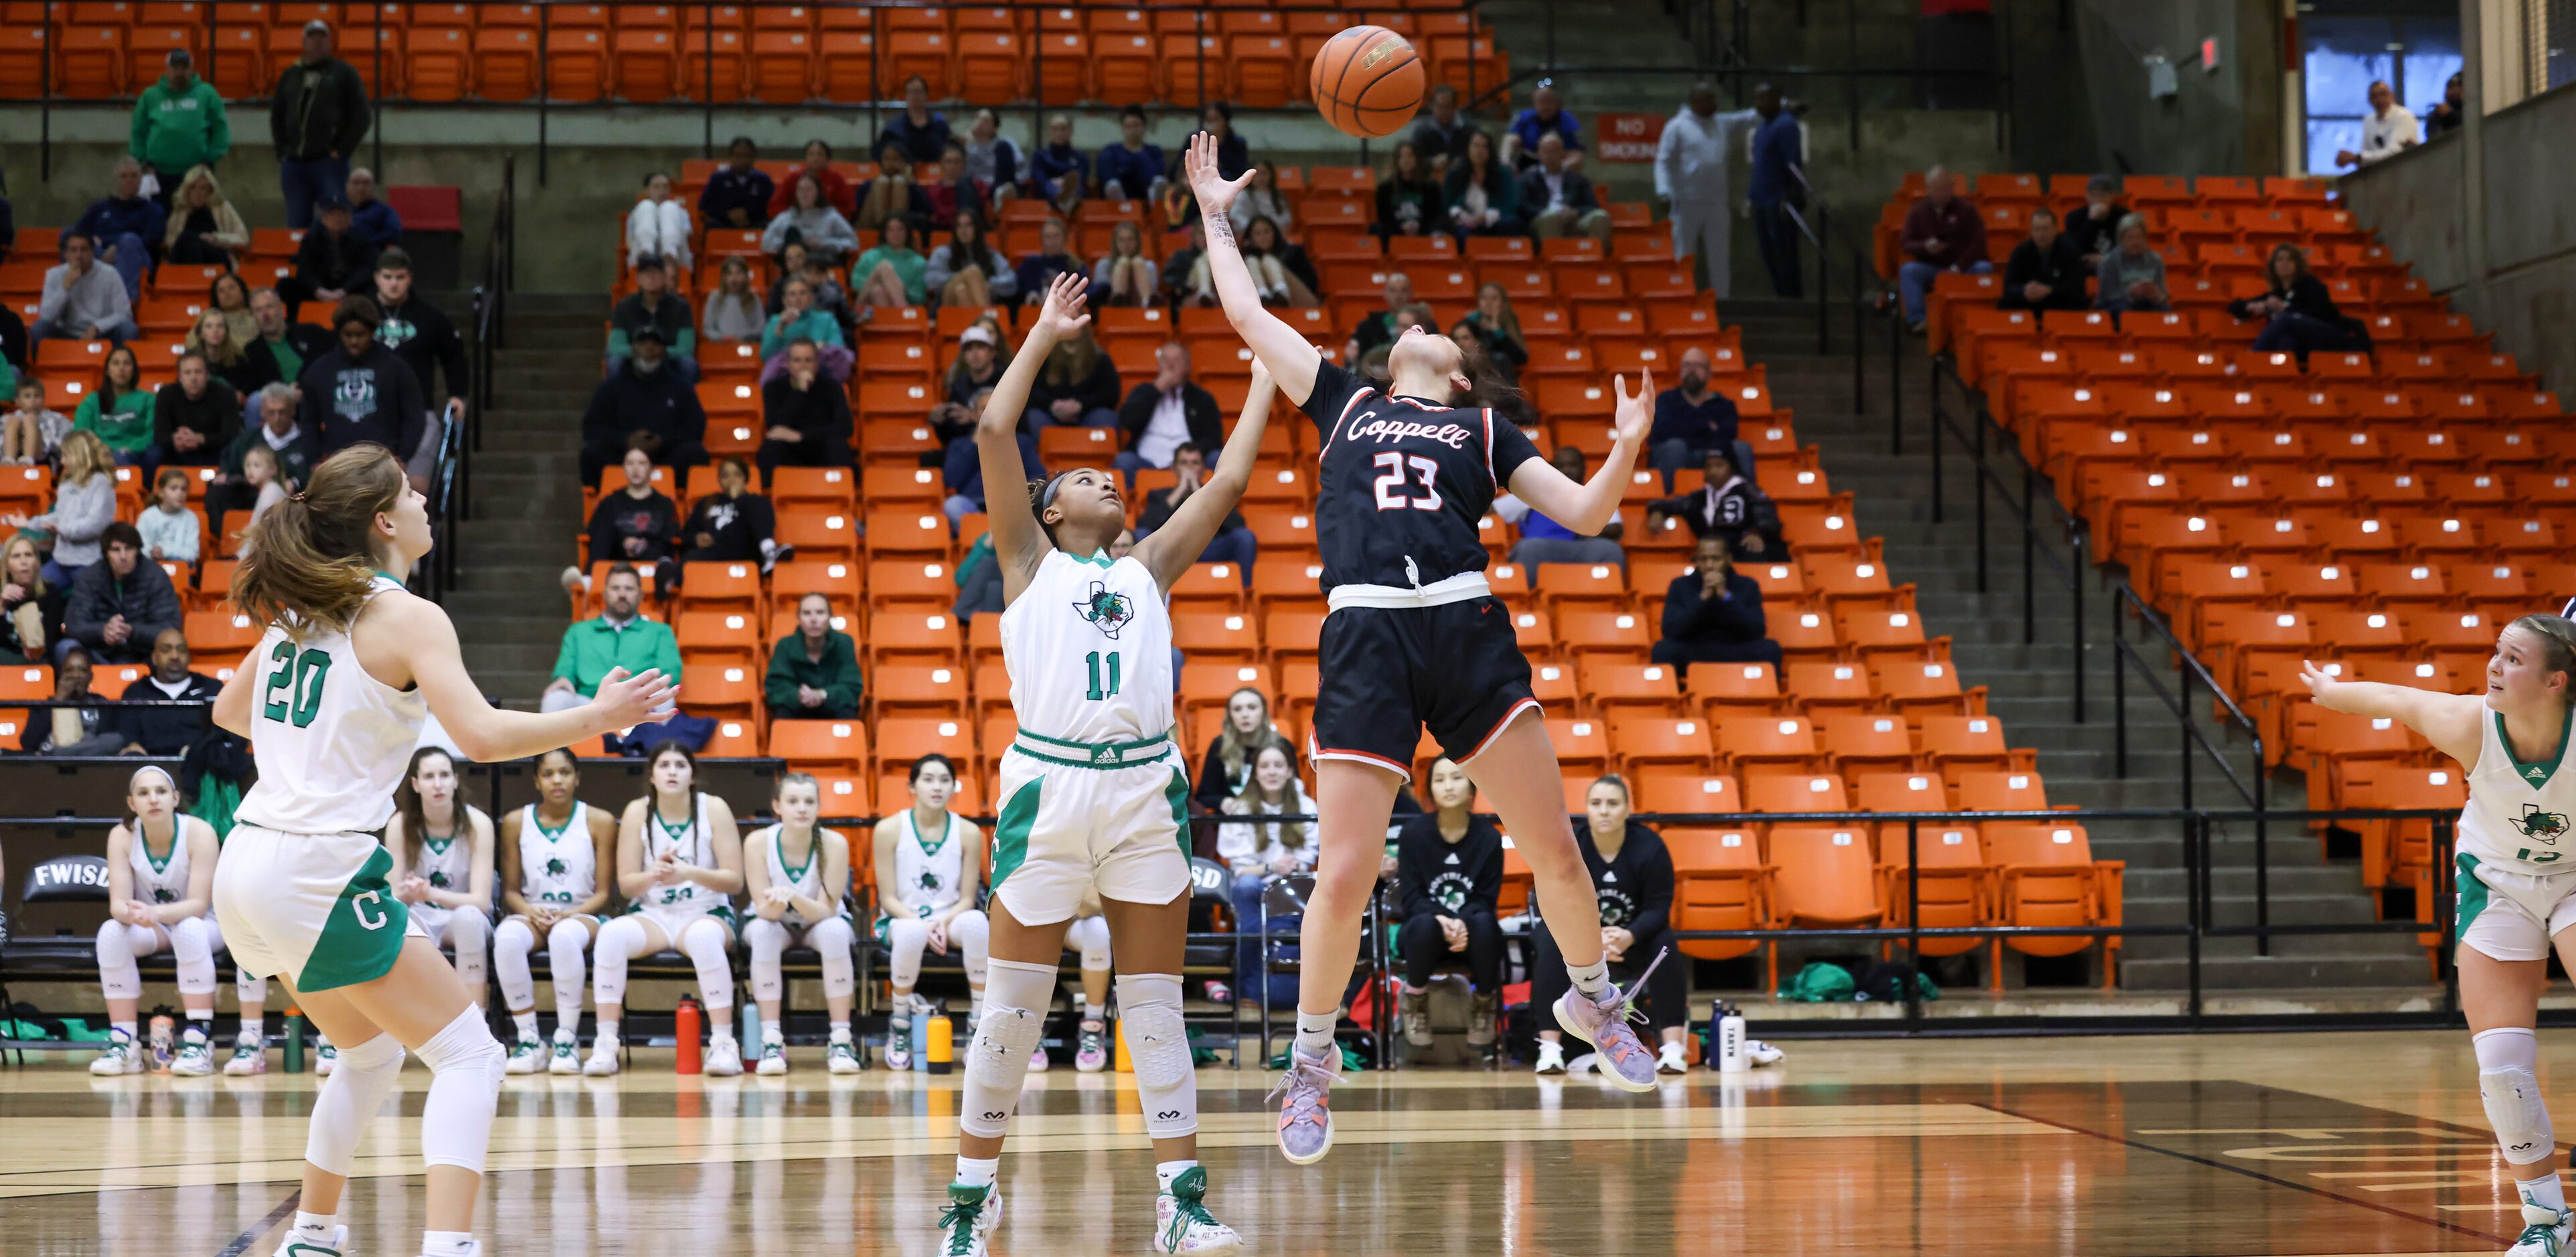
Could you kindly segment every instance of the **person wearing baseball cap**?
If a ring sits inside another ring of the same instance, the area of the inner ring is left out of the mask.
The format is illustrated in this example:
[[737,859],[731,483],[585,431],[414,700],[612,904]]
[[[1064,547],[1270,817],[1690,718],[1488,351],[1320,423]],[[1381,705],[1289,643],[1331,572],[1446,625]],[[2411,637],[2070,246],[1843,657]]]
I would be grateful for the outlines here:
[[647,319],[628,330],[614,368],[595,387],[581,419],[580,472],[584,486],[597,484],[602,470],[617,464],[629,449],[642,449],[655,465],[686,469],[709,462],[705,443],[707,417],[694,388],[669,355],[669,335],[663,327]]
[[270,126],[272,142],[280,162],[280,182],[288,226],[299,229],[310,227],[319,202],[326,196],[339,197],[349,177],[350,157],[371,126],[371,111],[364,84],[353,67],[332,55],[332,29],[326,21],[316,18],[304,26],[301,57],[285,67],[272,94]]
[[337,190],[318,195],[313,206],[318,222],[305,233],[298,247],[292,275],[281,279],[276,287],[292,309],[307,301],[338,301],[352,293],[368,293],[376,252],[353,229],[349,204]]

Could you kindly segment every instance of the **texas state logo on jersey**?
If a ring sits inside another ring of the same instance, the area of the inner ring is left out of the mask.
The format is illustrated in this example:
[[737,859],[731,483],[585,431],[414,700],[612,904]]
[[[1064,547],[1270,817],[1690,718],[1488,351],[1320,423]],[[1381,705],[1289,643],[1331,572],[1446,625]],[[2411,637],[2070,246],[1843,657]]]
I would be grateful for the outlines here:
[[[2569,817],[2564,813],[2546,810],[2532,803],[2524,802],[2519,817],[2509,819],[2509,823],[2522,837],[2553,846],[2569,828]],[[2546,767],[2535,765],[2525,768],[2525,776],[2536,786],[2548,776]]]
[[1111,641],[1117,640],[1121,630],[1135,618],[1135,606],[1130,598],[1106,587],[1103,581],[1094,580],[1089,583],[1088,597],[1073,604],[1078,614]]

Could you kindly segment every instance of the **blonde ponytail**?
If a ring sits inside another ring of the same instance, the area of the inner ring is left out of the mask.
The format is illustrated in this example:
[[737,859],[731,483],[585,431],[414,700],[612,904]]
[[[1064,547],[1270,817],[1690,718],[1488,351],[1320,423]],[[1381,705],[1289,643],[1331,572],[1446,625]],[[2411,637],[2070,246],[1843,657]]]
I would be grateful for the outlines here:
[[298,639],[317,631],[346,631],[367,599],[377,567],[372,541],[376,516],[393,510],[407,484],[402,465],[385,446],[364,442],[329,457],[315,469],[305,489],[268,509],[248,530],[231,586],[230,601],[256,623],[277,623]]

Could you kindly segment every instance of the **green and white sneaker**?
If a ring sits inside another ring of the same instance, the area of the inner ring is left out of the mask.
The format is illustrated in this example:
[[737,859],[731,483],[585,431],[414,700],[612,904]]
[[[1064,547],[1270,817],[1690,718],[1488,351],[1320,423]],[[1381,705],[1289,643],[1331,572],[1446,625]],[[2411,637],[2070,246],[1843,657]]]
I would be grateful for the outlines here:
[[764,1038],[755,1071],[758,1076],[779,1076],[788,1073],[788,1065],[782,1044]]
[[327,1041],[320,1041],[317,1046],[315,1072],[318,1077],[329,1077],[336,1069],[338,1054],[336,1047]]
[[511,1047],[505,1069],[507,1075],[527,1075],[536,1073],[545,1067],[546,1059],[546,1047],[542,1041],[533,1037],[520,1037]]
[[132,1035],[120,1029],[112,1029],[110,1037],[102,1049],[100,1056],[90,1064],[90,1073],[99,1076],[119,1076],[142,1073],[145,1067],[136,1042]]
[[864,1066],[852,1040],[848,1038],[835,1038],[827,1046],[827,1069],[834,1074],[854,1074],[862,1071]]
[[171,1066],[172,1076],[187,1077],[203,1077],[212,1075],[215,1071],[211,1042],[201,1029],[192,1026],[184,1031]]
[[998,1186],[978,1187],[952,1183],[948,1189],[950,1204],[940,1217],[938,1227],[944,1237],[938,1252],[944,1257],[989,1257],[988,1235],[1001,1223],[1003,1205]]
[[2576,1215],[2567,1210],[2555,1210],[2526,1203],[2521,1208],[2522,1217],[2526,1224],[2515,1244],[2506,1251],[2506,1257],[2559,1257],[2570,1252],[2571,1225],[2576,1223]]
[[227,1076],[251,1076],[265,1073],[267,1069],[264,1034],[257,1030],[241,1032],[237,1037],[231,1058],[222,1069]]
[[344,1224],[335,1226],[331,1244],[324,1246],[299,1239],[291,1226],[272,1257],[340,1257],[346,1246],[348,1229]]
[[1171,1191],[1158,1195],[1154,1252],[1166,1254],[1230,1252],[1242,1249],[1245,1243],[1237,1233],[1216,1220],[1203,1204],[1207,1176],[1203,1167],[1193,1167],[1175,1178]]
[[546,1066],[548,1074],[568,1076],[581,1074],[586,1071],[578,1055],[577,1039],[573,1030],[560,1027],[552,1039]]

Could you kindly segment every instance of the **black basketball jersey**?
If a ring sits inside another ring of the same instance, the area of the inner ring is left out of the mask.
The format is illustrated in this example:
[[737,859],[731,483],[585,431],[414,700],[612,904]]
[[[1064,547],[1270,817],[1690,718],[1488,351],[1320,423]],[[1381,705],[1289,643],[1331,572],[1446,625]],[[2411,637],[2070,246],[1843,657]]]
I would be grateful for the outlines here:
[[1488,408],[1448,408],[1385,393],[1330,361],[1319,363],[1314,389],[1303,408],[1322,431],[1317,529],[1323,562],[1322,588],[1359,584],[1408,588],[1483,569],[1489,560],[1477,526],[1521,462],[1542,456],[1520,429]]

